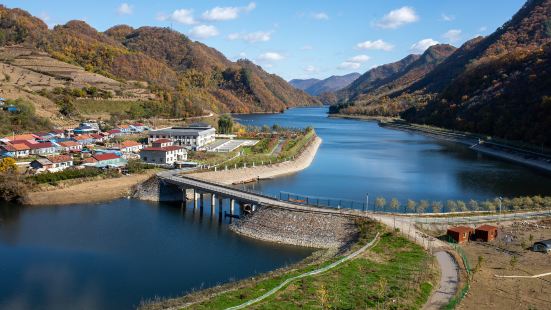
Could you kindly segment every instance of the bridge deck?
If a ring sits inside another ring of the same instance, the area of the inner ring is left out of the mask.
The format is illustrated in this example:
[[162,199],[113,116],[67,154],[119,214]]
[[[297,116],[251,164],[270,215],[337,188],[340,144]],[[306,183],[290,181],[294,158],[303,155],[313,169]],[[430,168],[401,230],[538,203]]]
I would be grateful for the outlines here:
[[191,188],[202,191],[237,200],[241,202],[250,203],[258,205],[298,211],[331,214],[342,216],[363,217],[368,216],[365,212],[349,209],[340,209],[302,205],[277,199],[277,198],[262,194],[238,189],[224,185],[195,178],[181,175],[176,172],[159,172],[158,177],[165,182],[184,188]]

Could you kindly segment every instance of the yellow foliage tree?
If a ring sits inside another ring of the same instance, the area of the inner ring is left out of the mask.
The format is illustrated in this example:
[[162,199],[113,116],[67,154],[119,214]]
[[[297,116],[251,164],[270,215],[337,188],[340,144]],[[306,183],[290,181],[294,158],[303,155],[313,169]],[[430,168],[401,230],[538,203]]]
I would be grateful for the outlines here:
[[16,169],[17,168],[15,159],[14,159],[10,157],[7,157],[0,160],[0,172],[2,173],[10,171],[15,171]]

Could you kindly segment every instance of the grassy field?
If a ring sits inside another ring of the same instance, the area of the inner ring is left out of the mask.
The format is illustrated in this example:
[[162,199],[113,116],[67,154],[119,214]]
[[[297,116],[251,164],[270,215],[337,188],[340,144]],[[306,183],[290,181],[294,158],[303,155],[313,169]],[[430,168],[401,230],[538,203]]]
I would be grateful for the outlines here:
[[[422,248],[393,232],[384,232],[378,244],[358,257],[322,274],[297,280],[267,299],[249,308],[252,309],[370,309],[374,308],[389,309],[420,309],[428,298],[436,281],[437,275],[433,259]],[[260,280],[255,283],[213,297],[204,302],[191,305],[188,309],[222,309],[241,304],[249,300],[260,296],[286,279],[293,276],[322,267],[340,258],[336,257],[325,262],[311,265],[272,278]],[[364,235],[351,251],[366,243],[374,234],[373,228],[367,234],[363,228]],[[378,225],[375,230],[383,230]]]

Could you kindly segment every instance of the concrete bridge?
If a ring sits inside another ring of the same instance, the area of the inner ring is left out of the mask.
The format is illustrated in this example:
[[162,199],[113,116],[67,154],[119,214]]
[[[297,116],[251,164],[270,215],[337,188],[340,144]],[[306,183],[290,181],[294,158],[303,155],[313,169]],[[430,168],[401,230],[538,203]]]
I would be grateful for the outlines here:
[[170,185],[175,186],[182,191],[182,200],[186,202],[188,195],[190,189],[194,198],[194,206],[200,205],[200,208],[204,206],[205,194],[210,197],[211,212],[213,213],[216,206],[216,199],[218,199],[219,214],[222,214],[223,199],[229,199],[230,215],[235,214],[235,206],[236,202],[242,207],[248,205],[251,207],[251,211],[254,211],[255,207],[263,206],[302,212],[327,214],[351,217],[366,217],[366,213],[358,210],[321,207],[305,205],[282,200],[268,195],[239,189],[214,182],[207,181],[181,174],[182,171],[174,170],[158,173],[157,175],[163,186]]

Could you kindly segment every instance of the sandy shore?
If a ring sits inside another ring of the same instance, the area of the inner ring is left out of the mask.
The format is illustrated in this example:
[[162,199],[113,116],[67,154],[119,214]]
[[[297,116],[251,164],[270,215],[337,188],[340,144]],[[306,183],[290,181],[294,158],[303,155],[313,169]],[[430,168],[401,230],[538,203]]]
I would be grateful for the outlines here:
[[298,158],[293,161],[289,161],[271,165],[251,167],[247,168],[235,169],[197,173],[191,174],[191,176],[208,181],[212,181],[223,184],[228,185],[235,183],[248,181],[255,178],[268,179],[287,174],[295,173],[308,167],[312,162],[322,141],[320,137],[316,137],[314,141],[310,144]]
[[57,205],[83,203],[93,203],[107,201],[128,196],[132,187],[137,184],[143,182],[152,176],[157,171],[148,171],[147,173],[124,176],[118,178],[94,180],[72,185],[67,187],[50,190],[31,192],[27,195],[26,204],[31,205]]

